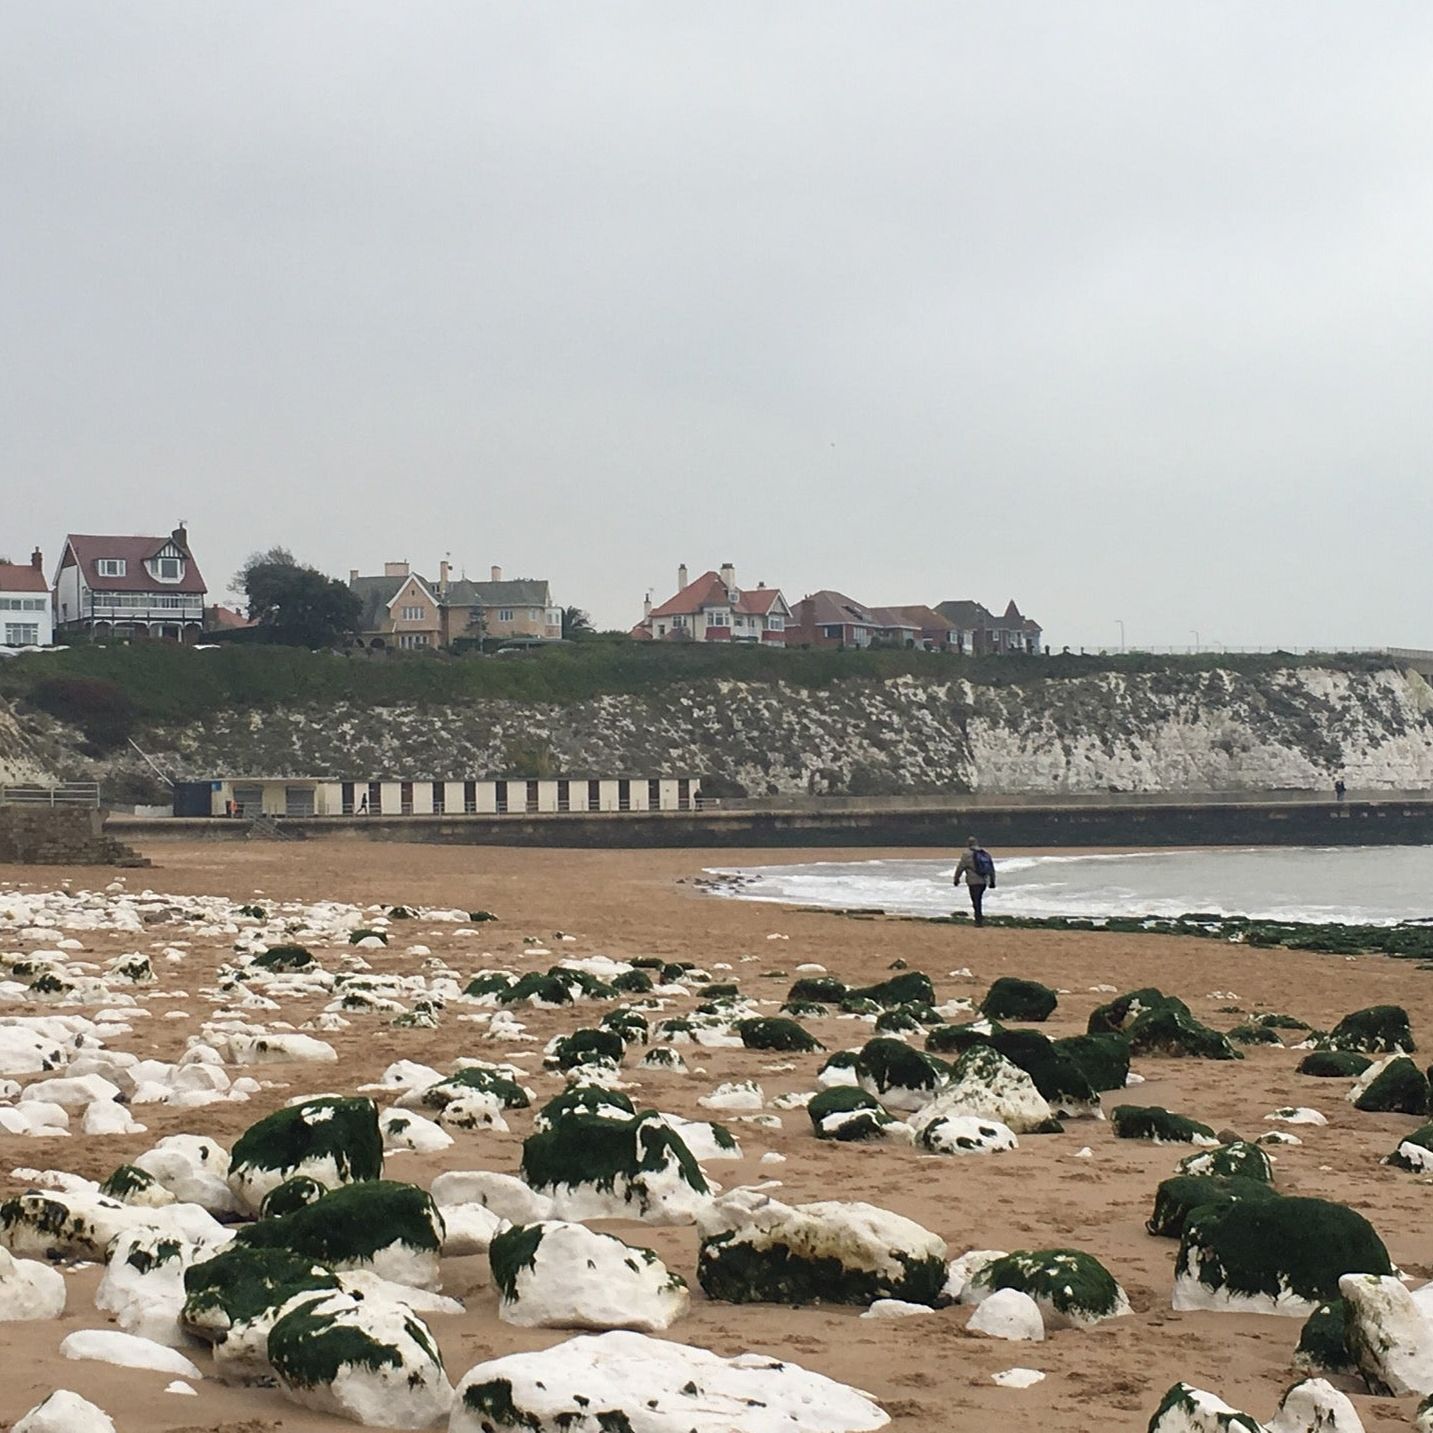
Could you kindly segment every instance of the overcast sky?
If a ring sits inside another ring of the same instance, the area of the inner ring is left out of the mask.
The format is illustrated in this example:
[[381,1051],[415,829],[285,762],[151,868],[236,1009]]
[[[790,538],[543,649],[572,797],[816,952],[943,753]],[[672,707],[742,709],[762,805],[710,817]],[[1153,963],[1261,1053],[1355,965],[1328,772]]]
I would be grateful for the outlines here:
[[781,586],[789,599],[829,586],[870,604],[1017,599],[1063,645],[1159,644],[1433,644],[1433,5],[1415,3],[960,3],[732,3],[243,3],[2,0],[0,21],[0,548],[55,556],[65,531],[164,532],[184,517],[211,590],[222,590],[248,551],[278,542],[336,575],[398,559],[551,578],[555,597],[624,628],[673,589],[679,561]]

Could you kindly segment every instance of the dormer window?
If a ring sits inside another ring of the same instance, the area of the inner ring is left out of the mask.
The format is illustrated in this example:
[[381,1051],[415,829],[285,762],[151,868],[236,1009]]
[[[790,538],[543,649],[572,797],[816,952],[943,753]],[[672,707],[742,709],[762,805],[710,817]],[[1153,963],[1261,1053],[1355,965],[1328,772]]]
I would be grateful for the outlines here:
[[96,567],[97,575],[103,577],[126,577],[127,564],[125,559],[102,558],[97,560]]
[[161,556],[152,560],[150,566],[153,576],[163,582],[177,582],[181,580],[183,573],[183,564],[182,559],[175,557]]

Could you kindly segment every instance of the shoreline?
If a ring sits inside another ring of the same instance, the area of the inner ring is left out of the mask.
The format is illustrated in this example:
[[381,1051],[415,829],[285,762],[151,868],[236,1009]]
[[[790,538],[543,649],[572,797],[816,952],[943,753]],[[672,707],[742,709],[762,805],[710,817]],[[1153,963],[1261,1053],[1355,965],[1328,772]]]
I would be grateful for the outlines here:
[[[692,1119],[722,1118],[741,1141],[742,1158],[709,1167],[725,1187],[778,1180],[783,1201],[862,1200],[913,1219],[945,1238],[951,1258],[968,1249],[1078,1247],[1097,1255],[1128,1291],[1134,1314],[1085,1331],[1054,1331],[1044,1343],[1011,1346],[966,1332],[967,1308],[942,1309],[915,1322],[859,1319],[856,1308],[713,1304],[695,1287],[695,1231],[617,1221],[598,1226],[654,1251],[693,1285],[691,1313],[660,1336],[732,1354],[759,1350],[870,1391],[891,1414],[890,1433],[975,1433],[1003,1421],[1063,1433],[1142,1433],[1169,1385],[1182,1378],[1266,1419],[1290,1382],[1299,1319],[1171,1311],[1169,1301],[1175,1245],[1144,1230],[1156,1187],[1186,1150],[1115,1138],[1107,1121],[1070,1120],[1063,1135],[1021,1137],[1019,1149],[995,1156],[935,1157],[907,1148],[817,1142],[802,1110],[772,1108],[778,1096],[811,1089],[822,1056],[683,1046],[687,1071],[622,1070],[633,1100]],[[227,845],[154,843],[151,870],[0,867],[4,886],[101,891],[118,877],[130,892],[225,895],[236,901],[335,901],[494,910],[500,919],[465,937],[437,923],[406,922],[390,948],[360,953],[381,974],[418,974],[425,959],[404,952],[416,940],[465,976],[483,968],[540,969],[567,955],[690,959],[776,1012],[800,965],[817,964],[852,986],[885,978],[897,959],[932,976],[940,999],[978,999],[1002,974],[1040,980],[1062,992],[1055,1015],[1038,1029],[1053,1037],[1079,1033],[1107,990],[1155,985],[1186,1000],[1200,1020],[1226,1030],[1256,1010],[1287,1010],[1320,1030],[1365,1004],[1401,1003],[1423,1043],[1433,1031],[1433,985],[1409,963],[1095,930],[1029,930],[889,919],[868,921],[748,901],[692,901],[694,877],[729,851],[567,851],[333,843]],[[1254,1046],[1237,1062],[1139,1059],[1146,1082],[1127,1096],[1253,1136],[1272,1128],[1265,1115],[1285,1105],[1315,1105],[1328,1126],[1298,1129],[1303,1145],[1275,1150],[1280,1191],[1341,1200],[1369,1217],[1401,1267],[1427,1278],[1433,1266],[1422,1232],[1426,1186],[1378,1162],[1419,1120],[1357,1113],[1344,1099],[1346,1083],[1299,1077],[1293,1048]],[[401,1058],[448,1069],[458,1054],[520,1060],[541,1104],[562,1082],[541,1070],[542,1044],[555,1033],[597,1021],[605,1006],[520,1010],[534,1043],[487,1044],[461,1004],[449,1004],[436,1030],[394,1027],[384,1015],[354,1015],[349,1029],[321,1033],[337,1050],[337,1064],[265,1066],[266,1088],[249,1102],[189,1110],[136,1106],[148,1133],[45,1141],[0,1134],[0,1174],[8,1193],[23,1185],[9,1171],[46,1165],[98,1179],[172,1132],[209,1133],[227,1147],[255,1120],[297,1095],[327,1089],[352,1092]],[[159,1433],[337,1433],[353,1425],[290,1405],[273,1389],[227,1387],[206,1376],[195,1399],[166,1397],[163,1376],[59,1357],[65,1334],[108,1324],[92,1305],[98,1269],[68,1275],[69,1307],[60,1320],[6,1325],[14,1374],[0,1390],[0,1426],[61,1386],[104,1406],[120,1428]],[[234,957],[232,936],[189,935],[184,965],[156,964],[160,984],[142,994],[146,1018],[113,1048],[173,1061],[213,1009],[199,994]],[[482,1358],[561,1343],[569,1333],[499,1323],[485,1259],[444,1259],[444,1285],[467,1309],[430,1322],[455,1381]],[[446,1169],[516,1170],[531,1112],[515,1111],[510,1133],[469,1133],[441,1154],[392,1156],[388,1176],[424,1185]],[[779,1126],[753,1124],[699,1104],[719,1082],[756,1079]],[[140,932],[80,932],[80,959],[103,963],[130,950],[161,950],[176,934],[161,922]],[[1408,1428],[1414,1401],[1354,1396],[1367,1433]],[[805,1022],[830,1051],[860,1045],[871,1025],[834,1013]],[[1018,1392],[993,1385],[992,1375],[1017,1363],[1045,1371],[1045,1382]],[[255,1018],[302,1025],[326,1003],[312,997]],[[337,944],[314,952],[333,971],[354,953]],[[530,955],[526,937],[545,940],[551,954]],[[56,1013],[51,1006],[13,1006],[8,1013]]]

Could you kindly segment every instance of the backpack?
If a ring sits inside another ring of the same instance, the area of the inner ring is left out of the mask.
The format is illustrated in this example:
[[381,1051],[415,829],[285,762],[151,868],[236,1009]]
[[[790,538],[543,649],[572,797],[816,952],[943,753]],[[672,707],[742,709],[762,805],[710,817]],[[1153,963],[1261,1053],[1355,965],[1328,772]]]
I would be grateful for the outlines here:
[[976,875],[986,882],[991,882],[995,874],[995,866],[992,858],[986,850],[979,848],[972,853],[972,863]]

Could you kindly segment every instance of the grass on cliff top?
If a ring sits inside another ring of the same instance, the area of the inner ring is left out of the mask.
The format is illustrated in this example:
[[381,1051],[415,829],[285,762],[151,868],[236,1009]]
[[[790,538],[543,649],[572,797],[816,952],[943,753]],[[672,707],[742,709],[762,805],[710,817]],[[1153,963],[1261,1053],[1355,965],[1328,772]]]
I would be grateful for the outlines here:
[[962,678],[983,687],[1087,676],[1103,672],[1158,673],[1187,677],[1218,668],[1253,674],[1311,665],[1368,671],[1388,665],[1387,661],[1355,656],[1306,659],[1283,654],[1163,656],[1136,653],[1083,656],[973,658],[905,650],[769,649],[729,644],[654,644],[625,641],[591,640],[537,649],[521,656],[496,658],[438,653],[358,655],[240,644],[201,651],[173,644],[79,645],[64,651],[21,655],[0,667],[0,697],[22,700],[48,678],[87,677],[115,683],[128,697],[141,723],[190,722],[222,709],[263,709],[351,703],[360,706],[460,704],[478,699],[566,703],[609,694],[642,694],[681,684],[720,679],[821,688],[845,680],[885,680],[905,676],[934,682]]

